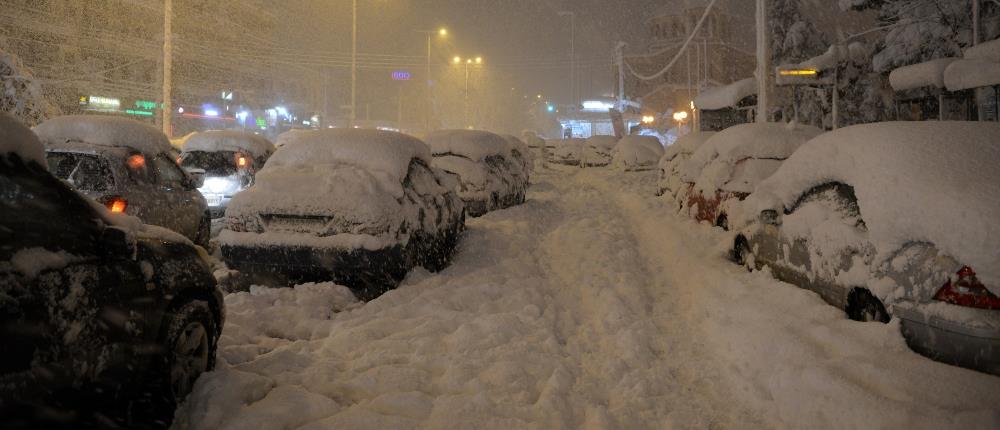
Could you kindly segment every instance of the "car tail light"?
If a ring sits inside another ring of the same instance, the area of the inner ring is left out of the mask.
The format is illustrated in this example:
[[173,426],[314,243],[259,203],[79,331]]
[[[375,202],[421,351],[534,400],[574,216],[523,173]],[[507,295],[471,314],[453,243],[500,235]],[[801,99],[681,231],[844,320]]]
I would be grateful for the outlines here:
[[127,158],[126,162],[127,166],[134,170],[140,169],[145,166],[146,161],[144,156],[140,154],[136,154]]
[[967,266],[965,266],[942,287],[935,295],[933,299],[961,306],[985,309],[1000,310],[1000,298],[990,292],[978,279],[973,269]]
[[105,206],[113,213],[124,213],[128,205],[126,200],[120,197],[113,197],[108,199],[104,201]]
[[236,163],[239,168],[245,168],[247,167],[249,163],[247,157],[243,155],[238,155],[237,158]]

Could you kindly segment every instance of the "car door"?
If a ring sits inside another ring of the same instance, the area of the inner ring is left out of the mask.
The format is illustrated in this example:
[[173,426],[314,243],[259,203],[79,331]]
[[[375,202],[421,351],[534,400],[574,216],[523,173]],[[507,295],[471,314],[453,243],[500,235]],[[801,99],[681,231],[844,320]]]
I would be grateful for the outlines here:
[[198,191],[194,189],[190,181],[177,164],[161,153],[153,158],[153,165],[157,175],[159,192],[158,202],[161,206],[161,212],[169,217],[164,226],[180,233],[190,238],[196,237],[200,223],[204,214],[204,199]]
[[791,282],[815,291],[832,304],[844,307],[848,289],[854,285],[844,285],[858,265],[866,266],[870,263],[873,250],[867,239],[867,228],[862,218],[853,188],[846,184],[831,183],[814,187],[800,197],[794,206],[782,217],[778,235],[777,264]]

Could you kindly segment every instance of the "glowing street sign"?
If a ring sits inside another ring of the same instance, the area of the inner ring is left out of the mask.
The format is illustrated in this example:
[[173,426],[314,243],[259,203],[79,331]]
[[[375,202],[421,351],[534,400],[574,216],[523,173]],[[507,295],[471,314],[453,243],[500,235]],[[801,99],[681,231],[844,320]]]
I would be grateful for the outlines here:
[[392,79],[398,81],[406,81],[410,80],[412,76],[411,73],[404,71],[394,71],[392,74]]
[[153,111],[158,107],[156,102],[144,100],[138,100],[134,102],[135,107],[141,109],[149,111]]
[[818,71],[814,69],[791,69],[789,70],[779,70],[779,76],[818,76]]
[[794,66],[781,66],[776,69],[776,78],[775,83],[780,86],[812,86],[823,85],[832,83],[832,80],[822,72],[814,68],[799,67]]
[[154,116],[154,112],[142,110],[128,109],[124,111],[126,114],[140,116],[145,116],[149,117]]

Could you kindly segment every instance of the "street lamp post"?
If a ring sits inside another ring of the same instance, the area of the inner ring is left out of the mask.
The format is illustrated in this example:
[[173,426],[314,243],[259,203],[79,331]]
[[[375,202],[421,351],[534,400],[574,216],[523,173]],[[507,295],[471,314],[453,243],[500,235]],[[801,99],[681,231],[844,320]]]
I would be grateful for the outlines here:
[[443,28],[436,31],[418,31],[416,32],[428,35],[427,36],[426,76],[428,96],[428,110],[425,116],[425,124],[427,129],[430,130],[430,112],[432,111],[433,103],[433,96],[432,73],[431,65],[432,57],[432,37],[436,34],[443,38],[448,35],[447,29]]
[[[483,59],[480,55],[479,57],[465,59],[464,63],[465,65],[465,79],[464,108],[464,122],[466,127],[469,127],[470,94],[469,87],[470,70],[469,67],[473,65],[483,65]],[[453,60],[454,65],[460,64],[463,62],[461,57],[456,56]]]

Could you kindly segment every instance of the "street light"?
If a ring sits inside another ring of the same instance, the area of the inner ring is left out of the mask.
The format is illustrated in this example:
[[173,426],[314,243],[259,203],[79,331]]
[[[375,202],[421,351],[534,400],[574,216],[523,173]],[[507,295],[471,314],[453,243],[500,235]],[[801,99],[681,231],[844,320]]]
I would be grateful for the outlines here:
[[453,59],[453,64],[460,64],[461,62],[461,58],[459,56],[455,56]]
[[[465,59],[465,124],[468,125],[469,109],[469,78],[470,74],[469,67],[474,64],[478,66],[482,66],[485,60],[480,56],[476,56],[478,57]],[[458,65],[462,63],[462,58],[456,55],[453,59],[453,64]]]
[[[436,34],[442,38],[447,37],[449,31],[445,28],[441,28],[436,31],[427,30],[423,31],[417,30],[418,33],[426,34],[427,36],[426,76],[428,92],[428,101],[429,105],[432,104],[432,71],[431,67],[432,53],[432,36]],[[426,127],[430,129],[430,116],[429,113],[426,117]],[[430,112],[431,108],[427,111]]]

